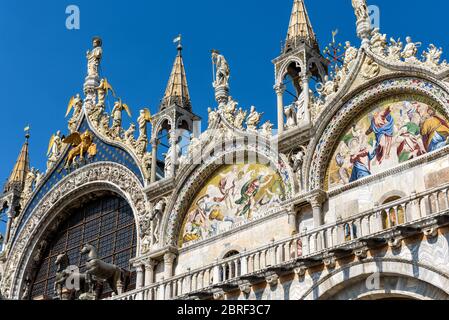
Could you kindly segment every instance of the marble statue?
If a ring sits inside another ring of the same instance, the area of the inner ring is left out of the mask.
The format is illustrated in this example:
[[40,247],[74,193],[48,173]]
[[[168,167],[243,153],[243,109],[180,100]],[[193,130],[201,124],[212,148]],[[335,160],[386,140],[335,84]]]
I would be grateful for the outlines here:
[[216,71],[215,78],[214,87],[223,86],[229,86],[230,70],[229,64],[227,62],[224,56],[219,53],[220,52],[214,51],[212,53],[212,58],[213,62],[216,66]]
[[317,91],[320,95],[324,97],[328,97],[336,93],[338,88],[338,87],[335,81],[331,80],[330,79],[328,75],[327,74],[324,78],[324,85],[323,83],[319,83],[317,86]]
[[165,155],[165,170],[164,168],[165,173],[165,177],[171,177],[171,173],[170,171],[173,165],[176,167],[178,165],[178,161],[174,162],[173,156],[173,152],[177,153],[176,154],[176,159],[180,159],[178,158],[182,155],[182,151],[181,148],[179,144],[181,142],[182,138],[183,137],[179,137],[177,141],[177,142],[170,146],[170,147]]
[[88,77],[93,77],[98,78],[99,76],[99,68],[102,57],[103,52],[102,49],[102,40],[97,37],[93,39],[93,47],[92,51],[88,51],[87,53],[88,67]]
[[381,34],[379,28],[375,28],[372,32],[372,37],[370,41],[371,50],[375,53],[379,54],[380,55],[385,55],[385,50],[387,46],[387,35],[385,34]]
[[25,180],[24,186],[24,190],[25,198],[29,198],[33,192],[35,182],[37,175],[36,169],[35,168],[31,168],[31,169],[27,174]]
[[237,129],[244,129],[243,124],[247,115],[247,112],[242,110],[241,108],[240,108],[235,118],[234,125]]
[[397,61],[401,59],[401,55],[403,48],[403,44],[399,38],[397,41],[393,38],[391,38],[390,41],[390,45],[388,48],[388,59],[393,61]]
[[73,132],[77,130],[77,126],[79,118],[81,114],[83,105],[83,101],[80,96],[78,93],[77,95],[70,100],[69,105],[67,111],[67,116],[69,115],[73,108],[73,114],[71,118],[68,123],[68,128],[70,132]]
[[268,121],[264,123],[261,128],[261,132],[264,137],[271,137],[273,132],[274,125],[269,121]]
[[160,222],[164,214],[166,207],[166,202],[164,199],[160,199],[154,207],[152,213],[150,220],[151,221],[153,222],[153,233],[154,243],[159,243],[159,232]]
[[362,68],[361,73],[363,77],[367,79],[371,79],[377,76],[380,72],[380,67],[372,58],[368,57],[367,58]]
[[128,146],[133,147],[134,147],[136,143],[135,136],[136,127],[135,124],[132,123],[127,131],[125,132],[124,137],[125,142]]
[[210,107],[208,109],[208,124],[209,128],[212,128],[217,122],[219,118],[219,116],[217,112]]
[[148,152],[146,152],[143,157],[141,161],[142,161],[142,163],[144,174],[147,179],[150,179],[151,177],[152,158],[152,154]]
[[418,48],[423,44],[419,42],[415,43],[413,42],[411,37],[409,35],[406,39],[406,44],[402,53],[402,58],[404,58],[405,62],[412,62],[417,61],[416,56],[418,49]]
[[424,63],[429,66],[431,67],[435,67],[439,65],[441,57],[443,53],[443,52],[442,48],[437,48],[435,45],[431,44],[430,45],[427,51],[422,54],[425,60]]
[[343,65],[347,72],[352,68],[353,60],[354,62],[357,57],[358,53],[358,51],[355,47],[351,46],[351,44],[348,40],[345,44],[346,51],[345,52],[344,62]]
[[284,112],[286,117],[286,128],[289,129],[296,127],[297,123],[297,119],[296,110],[295,106],[292,104],[286,108]]
[[151,114],[149,109],[146,108],[140,111],[140,115],[137,121],[139,126],[139,136],[142,137],[148,137],[147,132],[147,124],[152,122],[152,119]]
[[238,102],[236,101],[230,96],[228,102],[225,107],[224,111],[224,115],[226,120],[231,123],[233,123],[235,119],[235,114],[237,110]]
[[246,122],[247,126],[248,129],[252,131],[256,131],[259,124],[263,115],[263,113],[260,113],[256,111],[256,107],[255,106],[251,106],[250,113],[247,118]]
[[59,130],[56,134],[51,137],[47,154],[48,158],[47,165],[47,170],[50,170],[57,162],[61,154],[62,150],[62,142],[61,133]]

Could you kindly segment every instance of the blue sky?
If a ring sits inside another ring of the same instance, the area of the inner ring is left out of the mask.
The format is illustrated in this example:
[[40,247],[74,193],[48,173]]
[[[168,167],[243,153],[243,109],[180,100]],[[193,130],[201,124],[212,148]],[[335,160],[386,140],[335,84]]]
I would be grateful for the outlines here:
[[[243,107],[248,108],[252,105],[265,112],[265,119],[276,123],[276,99],[273,90],[274,74],[271,60],[279,54],[281,42],[285,37],[293,0],[232,0],[222,1],[200,0],[191,1],[179,0],[164,1],[130,0],[126,1],[50,0],[43,1],[1,0],[0,5],[0,71],[0,89],[2,105],[0,183],[4,182],[9,175],[24,140],[23,128],[28,124],[32,126],[30,153],[32,166],[45,170],[45,155],[50,135],[60,129],[66,131],[67,121],[64,117],[68,100],[76,93],[81,92],[86,70],[85,53],[91,46],[91,36],[100,35],[104,42],[103,75],[114,85],[116,92],[133,108],[135,117],[139,108],[148,106],[155,112],[163,95],[176,52],[172,40],[179,33],[183,34],[184,56],[194,111],[207,120],[207,106],[214,106],[210,49],[219,49],[227,58],[232,68],[231,93]],[[426,45],[431,42],[449,50],[445,19],[449,5],[446,1],[377,0],[368,2],[381,8],[381,31],[396,38],[411,35],[415,41],[421,41]],[[331,39],[331,31],[338,28],[340,41],[348,40],[359,45],[355,32],[355,19],[350,0],[305,1],[322,49]],[[79,6],[81,13],[81,30],[66,30],[66,7],[72,4]]]

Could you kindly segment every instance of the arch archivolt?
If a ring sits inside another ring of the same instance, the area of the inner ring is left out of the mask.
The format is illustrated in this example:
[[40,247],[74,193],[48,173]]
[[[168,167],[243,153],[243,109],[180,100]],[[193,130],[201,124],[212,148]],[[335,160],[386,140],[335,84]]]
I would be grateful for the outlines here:
[[445,116],[449,118],[449,94],[434,82],[414,77],[402,77],[404,78],[387,79],[380,82],[363,91],[342,105],[328,120],[318,127],[316,136],[311,142],[309,147],[315,151],[308,154],[305,164],[305,168],[311,168],[304,173],[307,175],[305,180],[307,190],[325,189],[325,180],[326,172],[333,150],[338,142],[338,140],[353,120],[359,116],[363,111],[368,110],[378,101],[395,95],[404,94],[411,94],[420,95],[431,100],[435,103],[435,108]]
[[[398,259],[387,259],[379,258],[351,264],[334,271],[315,284],[304,293],[301,298],[303,300],[354,300],[359,299],[361,300],[391,298],[403,298],[420,299],[445,300],[449,298],[449,276],[426,264]],[[374,278],[378,274],[378,283]]]
[[304,62],[296,56],[292,56],[283,64],[282,64],[279,70],[277,79],[276,84],[282,84],[284,79],[288,73],[287,68],[288,70],[289,65],[293,63],[296,63],[297,67],[301,69],[304,73],[305,69]]
[[138,251],[140,251],[141,238],[144,234],[140,228],[141,222],[147,214],[146,197],[142,190],[142,185],[136,176],[124,166],[118,164],[102,162],[89,165],[69,175],[54,187],[41,201],[32,213],[22,229],[17,231],[16,239],[7,250],[9,255],[1,285],[1,291],[4,296],[14,299],[20,299],[21,289],[26,273],[34,261],[38,260],[42,250],[42,241],[47,233],[58,226],[61,221],[64,208],[83,197],[96,192],[111,191],[124,198],[133,210],[138,237]]
[[[193,165],[183,168],[172,196],[167,206],[167,213],[163,218],[160,228],[162,235],[160,245],[177,246],[183,222],[189,208],[194,198],[204,185],[209,178],[219,169],[223,166],[227,165],[229,160],[234,158],[231,156],[239,153],[239,157],[244,151],[256,155],[259,159],[272,166],[273,170],[278,172],[284,182],[286,189],[286,198],[290,200],[293,195],[295,182],[294,181],[294,175],[288,164],[287,158],[271,148],[263,148],[247,144],[243,146],[239,144],[227,143],[223,144],[229,147],[220,151],[214,149],[214,145],[210,147],[209,151],[214,150],[213,154],[202,161],[200,165]],[[203,154],[212,154],[204,151]],[[233,160],[231,164],[235,164]],[[280,210],[280,207],[275,210]]]

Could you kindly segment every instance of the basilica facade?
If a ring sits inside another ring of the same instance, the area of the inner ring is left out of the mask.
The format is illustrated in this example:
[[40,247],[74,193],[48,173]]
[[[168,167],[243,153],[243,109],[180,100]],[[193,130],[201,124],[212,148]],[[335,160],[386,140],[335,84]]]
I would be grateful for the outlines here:
[[[46,173],[31,168],[28,155],[29,133],[0,200],[0,210],[8,217],[0,255],[0,293],[2,299],[21,300],[215,300],[309,300],[448,299],[449,292],[449,64],[441,60],[442,50],[432,45],[425,49],[408,37],[403,42],[372,27],[365,0],[353,0],[357,34],[361,41],[359,49],[347,42],[340,60],[329,61],[321,51],[303,0],[294,0],[287,37],[279,57],[273,60],[275,71],[274,93],[277,97],[277,125],[261,121],[263,110],[239,107],[230,90],[231,68],[223,54],[213,50],[215,107],[208,110],[208,128],[202,132],[190,98],[180,38],[172,73],[157,113],[142,109],[136,122],[125,128],[122,119],[132,112],[100,71],[103,53],[101,38],[95,38],[87,56],[87,72],[83,94],[72,97],[67,110],[68,128],[56,128],[49,145]],[[105,111],[106,101],[113,101],[114,108],[110,114]]]

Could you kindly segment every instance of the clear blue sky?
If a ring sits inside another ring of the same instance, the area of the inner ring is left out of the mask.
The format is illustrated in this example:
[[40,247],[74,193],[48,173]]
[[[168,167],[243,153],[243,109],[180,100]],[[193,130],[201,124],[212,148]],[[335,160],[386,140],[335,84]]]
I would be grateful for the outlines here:
[[[0,37],[1,41],[0,60],[0,89],[2,106],[0,183],[4,182],[10,173],[24,139],[23,129],[28,123],[32,125],[30,155],[33,166],[44,171],[49,137],[59,129],[66,130],[65,110],[70,97],[78,92],[82,93],[82,86],[86,70],[85,53],[91,46],[91,36],[100,35],[104,41],[103,76],[107,77],[121,97],[134,109],[134,117],[140,107],[149,106],[155,111],[163,94],[176,52],[172,39],[180,32],[184,38],[184,55],[194,111],[207,120],[207,107],[214,105],[210,53],[213,48],[220,49],[232,67],[231,93],[245,109],[252,105],[265,112],[265,119],[275,123],[275,96],[273,92],[274,73],[271,60],[279,54],[281,40],[285,39],[293,0],[230,0],[224,1],[202,0],[189,1],[181,0],[159,1],[137,0],[120,1],[56,0],[37,1],[23,0],[0,0]],[[410,0],[377,0],[368,2],[381,7],[381,31],[391,36],[404,38],[409,35],[426,45],[431,42],[449,50],[447,15],[449,3],[439,0],[416,1]],[[355,35],[355,19],[350,0],[305,0],[309,13],[322,48],[331,40],[331,30],[340,29],[339,40],[360,44]],[[65,28],[66,6],[77,4],[81,11],[81,30],[71,32]]]

